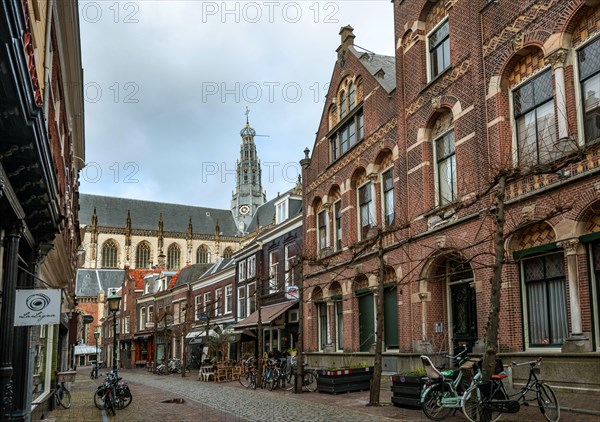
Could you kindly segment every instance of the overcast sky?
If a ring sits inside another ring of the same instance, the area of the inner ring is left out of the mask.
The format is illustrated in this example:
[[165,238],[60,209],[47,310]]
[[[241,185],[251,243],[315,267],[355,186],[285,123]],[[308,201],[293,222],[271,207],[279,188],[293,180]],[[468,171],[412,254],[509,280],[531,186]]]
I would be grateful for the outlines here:
[[355,44],[379,54],[394,55],[393,6],[389,0],[345,1],[253,1],[231,2],[150,0],[117,2],[112,1],[80,1],[80,18],[85,86],[86,166],[81,173],[81,192],[87,193],[229,209],[232,190],[235,186],[235,163],[238,157],[241,140],[239,133],[245,124],[245,106],[250,105],[250,124],[262,137],[255,138],[263,169],[262,183],[268,200],[292,187],[299,173],[304,147],[312,148],[323,108],[324,98],[340,42],[339,28],[348,24],[354,26]]

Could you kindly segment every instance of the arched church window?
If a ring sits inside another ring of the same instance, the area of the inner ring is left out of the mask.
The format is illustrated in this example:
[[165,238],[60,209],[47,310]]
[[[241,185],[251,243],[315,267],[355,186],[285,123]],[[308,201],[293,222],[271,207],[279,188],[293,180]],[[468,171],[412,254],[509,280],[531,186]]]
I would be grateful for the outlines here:
[[223,257],[224,259],[228,259],[232,257],[233,251],[230,247],[228,247],[224,250],[223,255]]
[[210,262],[208,247],[206,245],[202,245],[198,247],[196,255],[196,262],[200,264],[205,264]]
[[115,240],[110,239],[103,243],[102,250],[102,268],[117,268],[118,246]]
[[151,260],[151,249],[150,244],[146,241],[142,241],[138,246],[136,252],[136,268],[150,268]]
[[173,243],[169,246],[167,254],[167,269],[179,269],[180,265],[181,255],[181,250],[178,244]]

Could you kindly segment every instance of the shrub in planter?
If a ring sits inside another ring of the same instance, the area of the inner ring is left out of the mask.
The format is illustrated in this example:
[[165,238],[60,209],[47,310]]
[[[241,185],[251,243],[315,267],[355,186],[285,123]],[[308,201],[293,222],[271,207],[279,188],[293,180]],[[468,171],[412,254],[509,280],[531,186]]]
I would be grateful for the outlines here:
[[422,389],[425,381],[427,379],[425,369],[421,367],[413,371],[405,372],[391,376],[392,384],[391,389],[393,393],[392,399],[392,403],[397,406],[404,406],[421,407],[421,401],[420,403]]
[[374,367],[364,367],[362,368],[346,368],[326,369],[318,370],[317,385],[318,392],[335,394],[356,391],[370,390]]

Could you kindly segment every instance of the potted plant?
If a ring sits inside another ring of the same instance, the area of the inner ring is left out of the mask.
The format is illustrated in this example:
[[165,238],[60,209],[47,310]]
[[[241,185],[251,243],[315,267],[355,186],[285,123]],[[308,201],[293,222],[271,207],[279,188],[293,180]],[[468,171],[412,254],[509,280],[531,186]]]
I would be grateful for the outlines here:
[[397,406],[404,406],[421,407],[420,397],[424,383],[427,378],[425,369],[421,366],[411,371],[404,372],[391,376],[392,384],[391,389],[393,393],[392,403]]
[[290,348],[288,349],[287,350],[287,354],[292,357],[297,356],[297,349],[295,348]]
[[368,365],[367,361],[363,361],[356,364],[350,363],[344,367],[318,370],[317,384],[317,388],[319,392],[335,394],[356,391],[370,390],[374,367]]

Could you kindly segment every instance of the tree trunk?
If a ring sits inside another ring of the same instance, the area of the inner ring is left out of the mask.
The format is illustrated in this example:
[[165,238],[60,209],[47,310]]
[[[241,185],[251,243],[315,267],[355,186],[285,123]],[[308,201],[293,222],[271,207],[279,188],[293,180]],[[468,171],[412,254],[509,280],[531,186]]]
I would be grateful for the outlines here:
[[263,352],[262,352],[264,348],[263,343],[262,314],[261,310],[262,300],[262,275],[257,278],[256,296],[257,316],[257,339],[258,343],[257,358],[257,375],[256,382],[258,387],[262,382],[263,365],[264,363],[262,359]]
[[485,352],[483,360],[483,379],[487,380],[494,372],[496,358],[498,346],[498,338],[501,290],[502,274],[505,259],[504,242],[505,212],[504,205],[507,176],[504,174],[500,176],[495,197],[495,232],[494,251],[495,261],[493,267],[493,274],[491,280],[491,290],[489,310],[489,314],[485,337]]
[[383,235],[382,230],[378,230],[378,261],[379,265],[376,301],[376,338],[374,364],[374,372],[371,384],[369,406],[379,406],[382,366],[383,331],[384,319],[384,291],[385,267],[383,241]]

